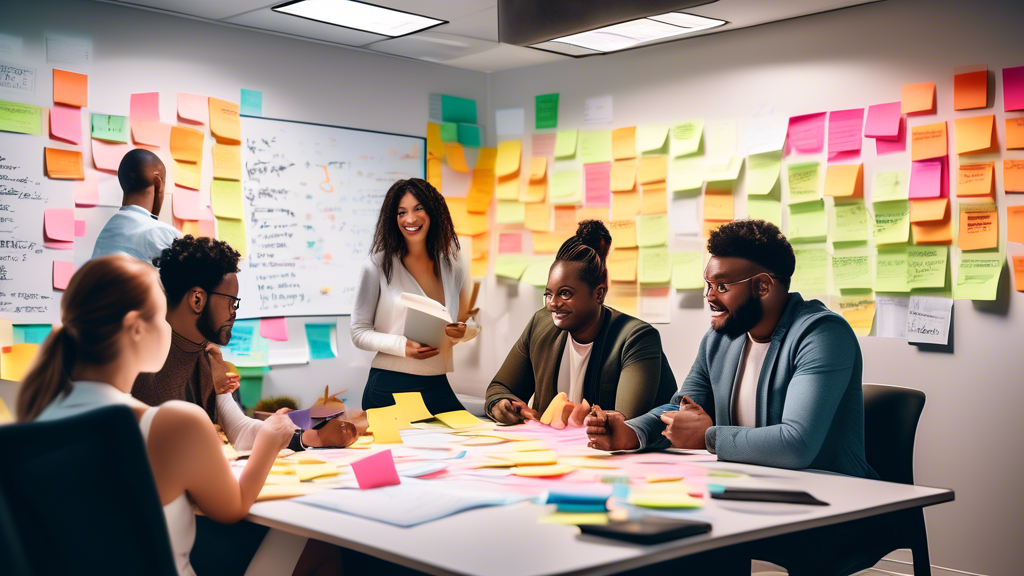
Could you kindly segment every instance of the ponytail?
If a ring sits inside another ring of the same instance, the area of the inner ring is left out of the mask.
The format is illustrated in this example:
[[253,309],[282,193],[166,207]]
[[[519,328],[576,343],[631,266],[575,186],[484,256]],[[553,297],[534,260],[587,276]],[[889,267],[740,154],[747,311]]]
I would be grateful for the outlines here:
[[76,343],[66,327],[61,326],[50,333],[35,359],[32,367],[24,379],[20,389],[16,407],[17,420],[22,422],[34,420],[47,406],[61,394],[66,394],[70,388],[70,372],[77,354]]
[[556,256],[556,261],[579,263],[579,271],[580,279],[593,289],[604,283],[607,275],[606,259],[611,243],[611,236],[604,224],[598,220],[585,220],[580,223],[576,234],[563,243]]

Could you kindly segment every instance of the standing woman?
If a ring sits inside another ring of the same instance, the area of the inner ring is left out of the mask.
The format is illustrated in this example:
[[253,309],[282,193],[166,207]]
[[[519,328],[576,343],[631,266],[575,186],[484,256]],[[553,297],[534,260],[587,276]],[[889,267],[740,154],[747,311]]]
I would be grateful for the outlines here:
[[[473,339],[481,329],[470,317],[471,281],[467,270],[460,260],[460,247],[445,200],[432,185],[421,179],[398,180],[386,194],[379,216],[370,253],[361,270],[351,321],[351,340],[357,348],[376,352],[362,398],[362,409],[394,405],[394,392],[420,392],[429,411],[434,414],[463,409],[445,375],[453,370],[452,345]],[[439,349],[407,339],[403,334],[407,309],[399,300],[404,292],[431,298],[446,308],[456,322],[446,327],[446,335]]]

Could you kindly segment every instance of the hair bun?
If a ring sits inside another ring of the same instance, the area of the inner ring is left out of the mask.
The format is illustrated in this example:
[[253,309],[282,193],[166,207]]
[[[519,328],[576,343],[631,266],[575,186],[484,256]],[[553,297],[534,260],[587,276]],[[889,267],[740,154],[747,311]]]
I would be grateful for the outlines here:
[[606,259],[612,242],[612,238],[608,230],[601,220],[584,220],[579,222],[575,236],[579,239],[581,243],[593,249],[599,255],[602,260]]

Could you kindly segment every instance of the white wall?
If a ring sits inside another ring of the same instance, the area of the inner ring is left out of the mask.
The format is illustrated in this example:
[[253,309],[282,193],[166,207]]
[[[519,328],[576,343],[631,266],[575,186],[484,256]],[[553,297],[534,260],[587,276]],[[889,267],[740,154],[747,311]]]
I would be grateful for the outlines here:
[[[782,116],[859,107],[899,100],[903,82],[936,81],[940,119],[996,113],[999,141],[1005,145],[1003,118],[1002,106],[974,111],[952,112],[952,67],[986,62],[991,70],[1024,64],[1023,3],[1017,2],[890,1],[636,51],[492,74],[489,78],[492,110],[519,105],[527,109],[527,126],[532,125],[534,95],[560,92],[560,128],[582,127],[583,100],[610,93],[614,98],[614,127],[688,118],[740,119],[768,109]],[[955,302],[953,353],[924,351],[896,339],[861,338],[866,382],[897,384],[922,389],[928,397],[917,441],[916,476],[918,483],[955,488],[957,501],[927,511],[933,564],[987,574],[1018,574],[1024,558],[1023,500],[1018,496],[1024,455],[1020,411],[1024,403],[1019,344],[1024,333],[1024,294],[1011,292],[1011,270],[1004,270],[997,303]],[[483,349],[495,352],[474,375],[462,359],[456,379],[486,379],[525,325],[530,307],[520,295],[534,290],[523,286],[491,290]],[[677,379],[686,374],[709,320],[700,302],[678,302],[669,325],[657,325]],[[1024,195],[1004,195],[998,183],[1002,219],[1007,205],[1024,204]],[[876,163],[872,141],[865,140],[864,160],[867,171]],[[911,119],[911,126],[933,122],[933,116]],[[1003,152],[1002,158],[1024,158],[1024,151]],[[744,201],[737,195],[737,214],[744,214]],[[901,157],[900,169],[909,169],[909,157]]]

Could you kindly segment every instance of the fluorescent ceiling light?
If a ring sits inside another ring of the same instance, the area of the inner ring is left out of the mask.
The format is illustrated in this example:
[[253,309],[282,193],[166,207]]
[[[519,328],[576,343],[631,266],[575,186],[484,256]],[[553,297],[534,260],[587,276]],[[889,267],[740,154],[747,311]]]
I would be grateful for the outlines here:
[[397,37],[410,34],[447,23],[447,21],[427,17],[351,0],[295,0],[291,2],[272,7],[274,11],[320,22],[390,37]]
[[650,43],[665,40],[724,25],[725,21],[677,12],[670,13],[633,20],[555,39],[548,41],[576,46],[599,52],[612,52]]

